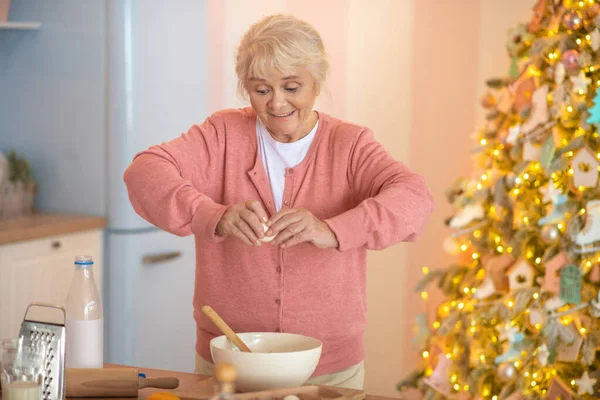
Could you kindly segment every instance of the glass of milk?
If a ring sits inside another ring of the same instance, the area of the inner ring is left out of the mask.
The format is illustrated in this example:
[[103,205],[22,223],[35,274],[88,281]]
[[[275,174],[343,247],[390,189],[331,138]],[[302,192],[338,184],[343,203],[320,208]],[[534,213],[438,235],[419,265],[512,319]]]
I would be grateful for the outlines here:
[[35,344],[25,344],[22,339],[9,339],[0,341],[0,376],[2,385],[2,400],[40,400],[42,396],[42,384],[44,369],[46,350],[45,343]]

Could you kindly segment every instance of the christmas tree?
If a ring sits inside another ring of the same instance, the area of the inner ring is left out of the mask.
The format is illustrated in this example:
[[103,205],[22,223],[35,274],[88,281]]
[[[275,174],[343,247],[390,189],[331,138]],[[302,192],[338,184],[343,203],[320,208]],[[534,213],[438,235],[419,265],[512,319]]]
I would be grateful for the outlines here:
[[530,21],[510,29],[506,45],[512,64],[508,77],[489,79],[482,103],[487,121],[477,130],[473,149],[475,174],[470,179],[460,178],[448,191],[446,196],[457,212],[446,221],[452,233],[443,243],[444,249],[456,257],[453,265],[437,269],[423,268],[424,277],[416,289],[426,298],[426,287],[436,282],[447,298],[437,309],[434,321],[421,318],[416,342],[423,357],[423,365],[400,384],[398,388],[416,387],[429,399],[591,399],[600,395],[600,291],[600,186],[598,180],[600,161],[600,5],[593,0],[539,0],[534,7]]

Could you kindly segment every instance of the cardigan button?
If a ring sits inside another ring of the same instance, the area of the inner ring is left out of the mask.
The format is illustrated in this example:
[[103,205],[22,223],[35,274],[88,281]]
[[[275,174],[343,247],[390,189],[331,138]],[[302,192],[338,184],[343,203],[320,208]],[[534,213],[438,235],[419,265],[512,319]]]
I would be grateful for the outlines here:
[[279,273],[281,273],[281,267],[279,266],[277,266],[276,271]]
[[275,302],[278,306],[279,305],[281,304],[281,300],[280,299],[276,299]]
[[289,205],[289,201],[287,200],[285,200],[284,203],[284,205],[287,205],[285,206]]

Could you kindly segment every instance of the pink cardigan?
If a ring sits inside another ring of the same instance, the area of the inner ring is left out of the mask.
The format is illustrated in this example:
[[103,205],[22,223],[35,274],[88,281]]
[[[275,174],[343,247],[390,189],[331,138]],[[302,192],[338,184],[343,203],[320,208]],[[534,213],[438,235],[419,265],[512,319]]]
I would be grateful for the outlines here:
[[142,217],[163,230],[182,236],[194,234],[196,245],[196,267],[194,305],[194,316],[197,323],[197,352],[206,360],[212,360],[208,341],[221,334],[199,309],[204,305],[211,305],[236,332],[292,332],[317,338],[323,342],[323,352],[314,376],[336,372],[364,360],[363,332],[366,324],[366,249],[382,249],[399,242],[416,240],[433,210],[432,198],[422,178],[391,157],[375,139],[369,130],[320,113],[318,130],[305,159],[296,167],[285,172],[284,207],[305,208],[327,223],[337,237],[340,248],[321,250],[305,243],[284,250],[268,244],[253,248],[234,238],[220,238],[215,235],[215,228],[228,205],[250,200],[260,200],[270,216],[276,213],[270,188],[257,148],[256,115],[251,108],[220,111],[172,141],[152,147],[136,156],[124,175],[132,205]]

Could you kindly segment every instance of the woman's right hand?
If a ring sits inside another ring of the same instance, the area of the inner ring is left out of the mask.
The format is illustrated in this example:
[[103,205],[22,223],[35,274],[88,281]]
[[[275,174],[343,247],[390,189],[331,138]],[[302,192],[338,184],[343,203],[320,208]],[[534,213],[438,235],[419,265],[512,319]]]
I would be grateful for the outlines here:
[[234,236],[249,245],[260,246],[262,242],[259,240],[265,237],[263,223],[267,221],[268,217],[260,202],[255,200],[229,206],[216,226],[216,235],[222,237]]

